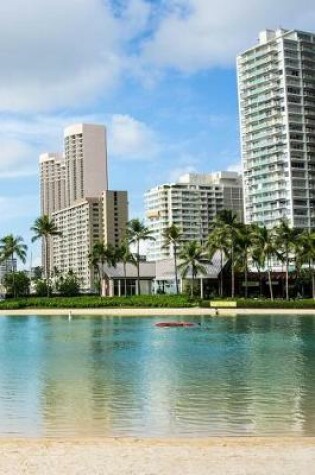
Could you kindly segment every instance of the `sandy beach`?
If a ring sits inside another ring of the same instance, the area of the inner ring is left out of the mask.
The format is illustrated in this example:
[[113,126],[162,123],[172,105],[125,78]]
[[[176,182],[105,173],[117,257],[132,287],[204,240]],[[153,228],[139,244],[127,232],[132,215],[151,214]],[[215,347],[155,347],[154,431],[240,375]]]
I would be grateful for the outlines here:
[[8,475],[30,474],[43,475],[58,474],[73,475],[86,474],[123,475],[264,475],[310,475],[314,473],[315,455],[315,438],[284,439],[276,438],[223,438],[201,439],[166,439],[162,440],[113,438],[109,439],[64,440],[60,439],[50,440],[46,439],[36,440],[0,440],[0,473]]
[[70,311],[72,316],[78,315],[83,316],[139,316],[176,316],[180,315],[187,316],[227,316],[250,315],[315,315],[315,309],[236,309],[224,308],[220,309],[191,307],[193,308],[107,308],[59,309],[30,309],[8,310],[0,310],[0,316],[37,316],[35,315],[45,316],[62,315],[69,316]]

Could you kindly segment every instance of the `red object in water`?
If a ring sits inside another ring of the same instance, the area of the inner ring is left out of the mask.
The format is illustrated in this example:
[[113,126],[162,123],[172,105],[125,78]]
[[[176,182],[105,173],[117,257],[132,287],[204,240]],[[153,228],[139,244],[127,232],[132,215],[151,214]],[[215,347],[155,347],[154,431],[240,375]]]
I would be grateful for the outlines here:
[[196,324],[191,322],[160,322],[155,324],[156,327],[192,327],[196,326]]

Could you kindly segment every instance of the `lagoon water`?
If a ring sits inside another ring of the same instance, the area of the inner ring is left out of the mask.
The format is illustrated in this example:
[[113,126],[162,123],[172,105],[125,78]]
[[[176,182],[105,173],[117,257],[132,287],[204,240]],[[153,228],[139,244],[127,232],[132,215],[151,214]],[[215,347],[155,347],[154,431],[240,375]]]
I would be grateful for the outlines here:
[[247,316],[214,318],[204,317],[172,317],[167,321],[192,321],[202,324],[195,328],[157,328],[154,324],[164,319],[158,317],[73,317],[69,322],[67,317],[0,317],[0,437],[149,436],[276,436],[282,435],[315,436],[315,316]]

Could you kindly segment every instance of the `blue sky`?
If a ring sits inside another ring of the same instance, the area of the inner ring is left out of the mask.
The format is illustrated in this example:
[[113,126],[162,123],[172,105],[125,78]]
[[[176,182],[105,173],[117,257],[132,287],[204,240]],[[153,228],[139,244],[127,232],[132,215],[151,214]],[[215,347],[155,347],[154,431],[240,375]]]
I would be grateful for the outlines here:
[[[30,0],[25,10],[25,0],[12,0],[0,5],[0,234],[22,234],[30,244],[30,227],[39,213],[38,182],[38,156],[41,152],[62,150],[62,131],[64,126],[79,121],[102,123],[108,127],[109,168],[111,189],[128,189],[131,215],[142,217],[144,191],[154,185],[174,180],[185,171],[205,172],[238,167],[240,162],[235,59],[237,53],[255,44],[258,32],[266,28],[284,27],[315,30],[315,8],[311,0],[263,0],[221,0],[220,5],[213,0],[46,0]],[[38,262],[38,246],[33,251],[34,262]]]

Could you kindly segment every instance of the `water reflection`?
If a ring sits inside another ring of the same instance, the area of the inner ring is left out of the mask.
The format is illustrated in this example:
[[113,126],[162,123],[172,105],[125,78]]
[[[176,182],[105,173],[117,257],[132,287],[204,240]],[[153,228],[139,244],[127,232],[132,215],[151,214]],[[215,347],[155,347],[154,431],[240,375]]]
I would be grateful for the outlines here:
[[315,317],[268,316],[264,317],[247,316],[234,318],[195,318],[202,326],[198,328],[161,329],[154,326],[158,318],[126,318],[74,317],[70,323],[65,317],[17,317],[0,319],[0,434],[5,435],[69,436],[130,435],[159,436],[168,435],[315,435]]

